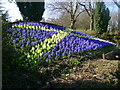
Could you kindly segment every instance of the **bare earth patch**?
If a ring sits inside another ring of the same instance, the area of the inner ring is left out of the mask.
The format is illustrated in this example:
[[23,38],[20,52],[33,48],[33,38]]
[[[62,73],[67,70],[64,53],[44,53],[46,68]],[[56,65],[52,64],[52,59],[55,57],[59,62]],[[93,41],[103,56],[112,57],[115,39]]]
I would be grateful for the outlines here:
[[108,87],[112,86],[110,87],[116,87],[118,84],[118,79],[116,75],[115,74],[116,70],[118,70],[118,66],[119,60],[111,60],[100,59],[96,60],[92,60],[84,61],[79,65],[77,66],[73,66],[72,68],[72,72],[70,73],[64,74],[66,73],[61,74],[61,77],[55,78],[47,83],[47,85],[42,88],[81,88],[94,87],[94,88],[96,87],[101,88]]

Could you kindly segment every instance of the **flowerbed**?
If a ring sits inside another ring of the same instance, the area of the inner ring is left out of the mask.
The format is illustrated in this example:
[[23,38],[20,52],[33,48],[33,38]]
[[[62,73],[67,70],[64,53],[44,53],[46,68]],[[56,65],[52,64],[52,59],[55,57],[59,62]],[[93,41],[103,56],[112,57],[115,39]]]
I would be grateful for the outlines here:
[[75,31],[62,27],[54,25],[42,23],[24,22],[18,22],[20,23],[15,23],[11,25],[13,26],[6,31],[8,31],[8,35],[11,39],[11,42],[17,51],[23,53],[24,57],[21,61],[23,60],[24,62],[31,63],[32,65],[37,63],[38,62],[42,61],[46,62],[50,62],[53,60],[57,60],[74,54],[78,54],[87,50],[91,50],[91,49],[95,50],[102,47],[111,45],[115,45],[115,44],[98,38],[87,34]]

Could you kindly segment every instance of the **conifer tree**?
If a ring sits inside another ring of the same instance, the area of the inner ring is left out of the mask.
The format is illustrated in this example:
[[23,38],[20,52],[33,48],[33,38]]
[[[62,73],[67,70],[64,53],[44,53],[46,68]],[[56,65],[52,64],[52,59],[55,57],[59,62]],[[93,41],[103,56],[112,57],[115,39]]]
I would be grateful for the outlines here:
[[23,20],[30,21],[34,21],[38,22],[38,21],[42,20],[42,16],[45,9],[44,8],[44,2],[16,2],[17,6],[18,6],[19,10],[21,13],[23,17]]
[[107,9],[104,2],[96,2],[94,12],[94,30],[96,30],[98,34],[103,34],[101,33],[107,32],[108,23],[111,17],[110,18],[110,13],[108,7]]

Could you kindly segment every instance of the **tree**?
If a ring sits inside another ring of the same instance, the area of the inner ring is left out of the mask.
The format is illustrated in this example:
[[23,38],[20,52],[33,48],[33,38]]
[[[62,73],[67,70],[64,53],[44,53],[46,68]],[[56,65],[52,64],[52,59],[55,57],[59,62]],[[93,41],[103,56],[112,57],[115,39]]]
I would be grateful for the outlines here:
[[16,2],[17,5],[23,17],[23,20],[30,21],[34,21],[38,22],[38,21],[42,20],[42,16],[45,9],[44,8],[44,2]]
[[120,1],[118,2],[117,2],[114,0],[113,1],[116,5],[118,8],[118,30],[120,30]]
[[118,12],[114,12],[116,11],[112,12],[111,13],[111,18],[109,22],[109,29],[108,27],[109,31],[110,32],[115,32],[117,30],[118,26]]
[[[65,13],[61,13],[59,17],[55,19],[51,18],[49,18],[46,22],[55,24],[65,27],[69,28],[70,24],[70,16],[67,12]],[[78,16],[80,17],[78,17],[76,22],[74,26],[74,29],[78,29],[87,30],[89,29],[89,22],[90,24],[89,16],[85,13],[87,12],[83,12],[83,13]]]
[[[58,18],[54,19],[51,19],[51,17],[48,21],[47,19],[47,22],[59,25],[64,27],[68,27],[68,29],[71,23],[70,22],[70,16],[66,11],[65,13],[61,13],[61,14]],[[74,26],[74,28],[75,28],[75,27]]]
[[108,7],[107,9],[106,7],[104,3],[105,2],[96,2],[94,12],[94,26],[95,30],[99,33],[97,34],[102,34],[102,33],[107,31],[108,23],[110,19],[109,13],[110,14]]
[[120,1],[118,2],[115,1],[117,0],[113,0],[113,2],[118,6],[116,7],[120,8]]
[[8,21],[10,17],[9,16],[8,11],[7,11],[3,9],[4,7],[3,8],[1,1],[0,4],[0,9],[1,7],[0,12],[0,20],[1,18],[0,23],[2,23],[2,25],[5,25]]
[[87,5],[84,3],[79,2],[80,5],[83,6],[88,15],[90,19],[90,30],[93,30],[94,28],[94,20],[93,16],[94,18],[94,13],[91,1],[87,3],[89,4]]
[[49,5],[49,9],[50,7],[52,11],[59,10],[64,11],[62,12],[67,12],[70,16],[70,28],[74,29],[74,26],[78,17],[81,13],[85,11],[86,10],[83,10],[82,6],[80,10],[80,4],[79,6],[78,0],[77,1],[65,2],[57,2],[50,4]]
[[86,30],[90,29],[90,19],[86,12],[83,12],[78,18],[78,20],[75,25],[76,29],[79,29]]

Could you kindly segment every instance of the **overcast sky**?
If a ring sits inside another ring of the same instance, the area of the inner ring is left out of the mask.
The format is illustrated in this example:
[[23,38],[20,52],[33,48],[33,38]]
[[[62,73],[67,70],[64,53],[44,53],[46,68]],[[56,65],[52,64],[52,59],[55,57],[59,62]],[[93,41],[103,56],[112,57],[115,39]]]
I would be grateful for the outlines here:
[[[2,2],[4,8],[5,6],[5,10],[8,10],[9,15],[11,18],[11,22],[13,22],[17,19],[22,19],[22,16],[21,16],[18,8],[16,4],[14,3],[7,2],[10,0],[0,0],[0,2]],[[52,18],[57,18],[58,15],[52,14],[49,13],[49,9],[45,8],[45,12],[44,12],[43,16],[45,19]],[[114,11],[118,11],[116,6],[113,2],[112,4],[107,2],[106,4],[110,11],[110,12]],[[49,0],[45,0],[45,6],[47,6],[47,4],[51,1]]]

